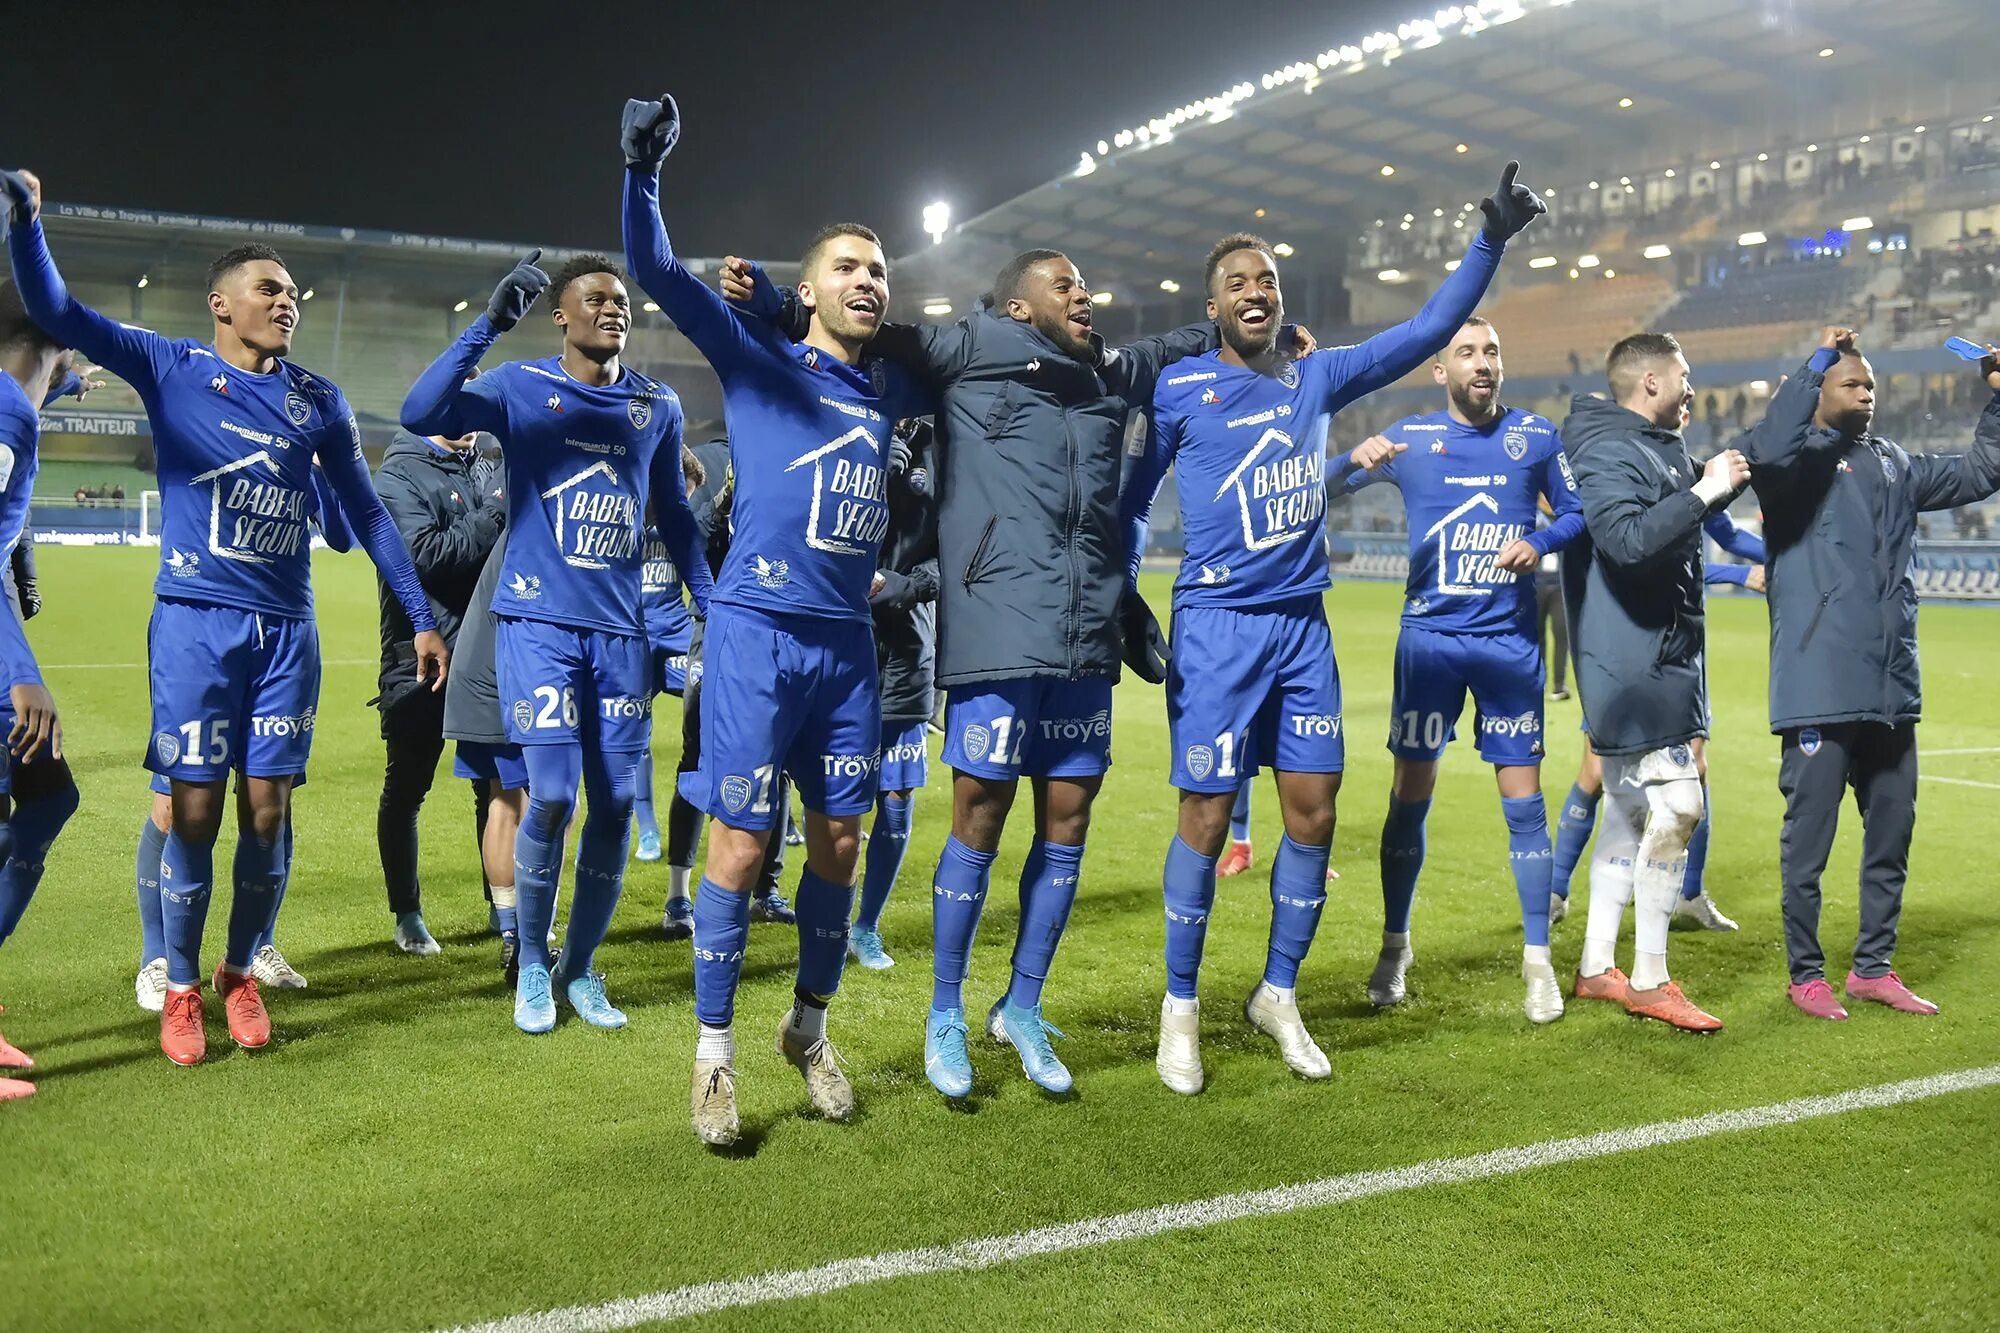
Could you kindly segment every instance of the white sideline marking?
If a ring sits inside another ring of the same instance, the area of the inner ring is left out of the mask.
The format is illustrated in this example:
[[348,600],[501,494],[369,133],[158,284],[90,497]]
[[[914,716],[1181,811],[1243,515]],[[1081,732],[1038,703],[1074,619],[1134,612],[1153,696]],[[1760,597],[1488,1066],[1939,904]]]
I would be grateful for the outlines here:
[[1995,790],[2000,790],[2000,783],[1928,774],[1920,774],[1920,779],[1935,782]]
[[2000,746],[1933,749],[1926,748],[1919,751],[1925,757],[1960,756],[1975,755],[2000,754]]
[[2000,1084],[1999,1064],[1843,1092],[1451,1158],[1146,1209],[936,1247],[912,1249],[832,1262],[817,1267],[700,1284],[642,1296],[520,1315],[458,1329],[455,1333],[595,1333],[838,1291],[852,1286],[918,1275],[981,1270],[1017,1260],[1094,1247],[1249,1218],[1268,1217],[1436,1185],[1459,1184],[1728,1133],[1774,1127],[1858,1110],[1875,1109]]

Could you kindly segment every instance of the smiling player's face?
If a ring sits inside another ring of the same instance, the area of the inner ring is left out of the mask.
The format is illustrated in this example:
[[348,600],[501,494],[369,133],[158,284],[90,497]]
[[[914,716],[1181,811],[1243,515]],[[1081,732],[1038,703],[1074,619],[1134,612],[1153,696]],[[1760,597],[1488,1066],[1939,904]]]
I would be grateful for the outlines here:
[[563,331],[566,343],[601,358],[620,354],[626,343],[630,327],[630,300],[625,286],[615,275],[601,272],[582,275],[569,283],[552,318]]
[[1089,354],[1092,316],[1089,290],[1075,264],[1065,257],[1038,261],[1021,276],[1018,294],[1006,303],[1009,316],[1029,323],[1069,356],[1084,358]]
[[243,345],[266,356],[288,356],[301,314],[297,288],[284,266],[271,260],[251,260],[223,275],[209,299],[211,311],[219,322],[227,325]]
[[1448,396],[1460,415],[1474,423],[1486,421],[1497,408],[1504,379],[1498,334],[1486,325],[1468,324],[1461,328],[1434,365],[1434,380],[1447,388]]
[[884,319],[889,298],[886,260],[879,245],[856,235],[836,235],[820,248],[812,273],[802,275],[801,298],[809,304],[822,327],[833,337],[845,343],[865,343],[875,335]]
[[1207,306],[1209,317],[1217,321],[1224,343],[1246,360],[1266,354],[1273,348],[1282,319],[1282,295],[1274,257],[1262,250],[1253,248],[1234,251],[1222,259],[1213,278]]

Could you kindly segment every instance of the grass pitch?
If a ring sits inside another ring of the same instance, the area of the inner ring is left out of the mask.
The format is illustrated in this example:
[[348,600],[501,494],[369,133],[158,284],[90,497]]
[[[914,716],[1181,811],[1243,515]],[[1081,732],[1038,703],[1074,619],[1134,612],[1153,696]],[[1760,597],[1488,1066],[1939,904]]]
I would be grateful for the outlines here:
[[[0,1328],[411,1329],[447,1326],[1738,1107],[1994,1063],[2000,994],[1993,846],[2000,740],[1990,681],[2000,622],[1993,611],[1933,605],[1923,615],[1928,717],[1926,780],[1898,968],[1945,1012],[1929,1022],[1862,1005],[1843,1026],[1805,1021],[1788,1007],[1778,918],[1776,744],[1764,728],[1765,616],[1754,598],[1716,598],[1711,620],[1713,840],[1708,883],[1742,933],[1673,937],[1674,973],[1728,1028],[1702,1040],[1585,1004],[1545,1030],[1520,1015],[1518,919],[1493,781],[1463,743],[1446,758],[1417,913],[1411,1002],[1376,1016],[1361,992],[1380,937],[1376,842],[1389,779],[1384,737],[1398,591],[1348,583],[1329,594],[1350,730],[1335,889],[1300,989],[1307,1020],[1336,1066],[1330,1083],[1300,1083],[1237,1011],[1261,971],[1278,812],[1267,782],[1257,793],[1258,868],[1221,886],[1204,975],[1207,1092],[1186,1100],[1161,1088],[1151,1065],[1163,971],[1158,870],[1174,821],[1161,693],[1137,682],[1119,687],[1115,756],[1047,1006],[1079,1091],[1057,1102],[1028,1085],[1008,1051],[976,1040],[977,1091],[964,1110],[947,1108],[920,1071],[930,961],[927,881],[950,814],[939,780],[918,798],[911,855],[883,923],[894,971],[849,970],[832,1025],[863,1107],[851,1126],[818,1123],[771,1039],[788,999],[796,941],[787,927],[755,926],[738,1014],[745,1152],[711,1155],[686,1126],[693,1027],[689,950],[656,937],[665,870],[635,863],[601,964],[632,1027],[604,1034],[570,1020],[538,1040],[515,1033],[481,902],[466,788],[442,775],[423,816],[426,916],[447,949],[431,960],[394,952],[372,835],[382,753],[373,713],[376,590],[365,559],[321,555],[317,577],[327,673],[280,942],[312,989],[273,996],[274,1045],[255,1055],[231,1050],[212,1002],[210,1064],[177,1070],[157,1052],[157,1020],[134,1007],[133,846],[146,806],[144,644],[153,551],[52,549],[40,561],[48,608],[30,632],[60,706],[85,803],[54,852],[42,892],[0,960],[4,1032],[39,1059],[37,1097],[0,1109]],[[2000,1324],[2000,1091],[1990,1090],[951,1275],[913,1277],[717,1316],[717,1326],[746,1328],[1255,1327],[1990,1327]],[[997,867],[967,999],[983,1007],[1004,985],[1027,820],[1017,820]],[[1853,930],[1858,820],[1850,813],[1826,880],[1829,971],[1843,973]],[[1551,703],[1545,788],[1554,814],[1578,759],[1574,703]],[[1581,914],[1556,929],[1558,972],[1575,966]],[[679,732],[669,703],[659,724],[664,770]],[[208,953],[220,950],[226,894],[217,894]]]

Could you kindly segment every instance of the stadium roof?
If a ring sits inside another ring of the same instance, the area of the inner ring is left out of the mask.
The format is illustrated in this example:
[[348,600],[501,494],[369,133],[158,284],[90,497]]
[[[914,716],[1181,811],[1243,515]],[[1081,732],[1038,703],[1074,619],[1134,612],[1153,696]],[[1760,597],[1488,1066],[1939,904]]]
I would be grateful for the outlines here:
[[1187,279],[1216,236],[1250,229],[1293,248],[1293,269],[1323,263],[1330,271],[1368,219],[1441,207],[1454,210],[1490,191],[1507,157],[1525,162],[1524,179],[1542,188],[1581,185],[1585,180],[1921,120],[1989,103],[1995,98],[1990,0],[1813,0],[1809,14],[1788,0],[1478,0],[1370,36],[1304,33],[1296,61],[1082,145],[1074,169],[952,229],[937,246],[903,260],[900,294],[969,300],[1009,254],[1031,246],[1058,245],[1077,257],[1094,286],[1158,295],[1161,282]]

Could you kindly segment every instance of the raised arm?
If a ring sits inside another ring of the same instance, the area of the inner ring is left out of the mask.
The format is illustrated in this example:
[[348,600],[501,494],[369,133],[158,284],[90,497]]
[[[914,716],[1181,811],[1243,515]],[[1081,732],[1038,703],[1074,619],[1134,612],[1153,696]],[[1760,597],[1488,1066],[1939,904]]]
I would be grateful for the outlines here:
[[1331,496],[1350,494],[1378,482],[1397,483],[1394,459],[1408,449],[1407,443],[1379,435],[1370,437],[1360,445],[1335,457],[1329,467],[1328,487]]
[[1134,463],[1119,497],[1118,529],[1125,534],[1126,591],[1136,591],[1153,504],[1176,451],[1180,423],[1176,415],[1155,409],[1148,431],[1146,447]]
[[1572,462],[1588,532],[1601,557],[1617,567],[1638,568],[1654,563],[1699,527],[1712,507],[1726,502],[1748,475],[1742,454],[1728,449],[1712,458],[1694,486],[1654,502],[1641,497],[1653,486],[1653,474],[1638,444],[1606,438],[1579,452]]
[[673,99],[668,95],[655,101],[633,99],[626,102],[621,134],[626,160],[623,194],[623,234],[628,266],[635,280],[725,380],[756,350],[757,344],[746,326],[716,292],[676,259],[661,212],[659,171],[680,133],[679,112]]
[[1953,508],[1981,500],[2000,490],[2000,348],[1995,348],[1980,364],[1980,370],[1995,395],[1984,409],[1975,428],[1972,448],[1968,454],[1911,455],[1912,482],[1920,511]]
[[[448,662],[448,654],[427,597],[402,536],[372,484],[362,452],[358,429],[345,399],[336,396],[337,411],[317,449],[317,457],[345,515],[354,526],[357,537],[414,628],[419,680],[430,679],[435,666],[433,689],[443,688]],[[337,438],[343,420],[351,439]]]
[[681,411],[676,407],[667,430],[652,459],[649,478],[649,492],[657,526],[668,551],[694,603],[696,614],[706,617],[713,588],[712,574],[706,558],[703,534],[691,510],[683,485],[682,460],[684,421]]
[[137,387],[155,382],[171,355],[171,342],[150,331],[123,325],[78,302],[68,291],[49,251],[40,220],[40,183],[30,172],[0,172],[0,215],[5,217],[11,270],[27,314],[45,332]]
[[1221,346],[1218,326],[1213,321],[1201,321],[1161,334],[1137,339],[1130,343],[1106,349],[1098,368],[1101,377],[1109,388],[1134,406],[1150,403],[1159,376],[1165,367],[1180,359],[1205,354]]
[[[1758,474],[1783,473],[1795,465],[1810,447],[1815,434],[1813,424],[1824,376],[1843,353],[1854,351],[1854,333],[1849,329],[1828,327],[1823,333],[1822,342],[1805,365],[1785,379],[1766,407],[1763,417],[1737,443]],[[1822,438],[1833,444],[1835,436],[1822,433]]]
[[505,438],[508,433],[504,397],[496,383],[472,380],[479,362],[502,334],[515,326],[549,284],[549,276],[535,265],[541,254],[539,247],[525,256],[498,284],[487,308],[415,382],[401,407],[400,418],[403,428],[417,435],[453,438],[483,430]]
[[1510,161],[1504,170],[1498,190],[1480,203],[1486,219],[1457,269],[1444,280],[1415,316],[1354,346],[1327,350],[1318,354],[1329,359],[1327,369],[1333,391],[1332,410],[1396,381],[1436,353],[1475,311],[1499,265],[1506,243],[1547,208],[1532,190],[1515,182],[1519,163]]

